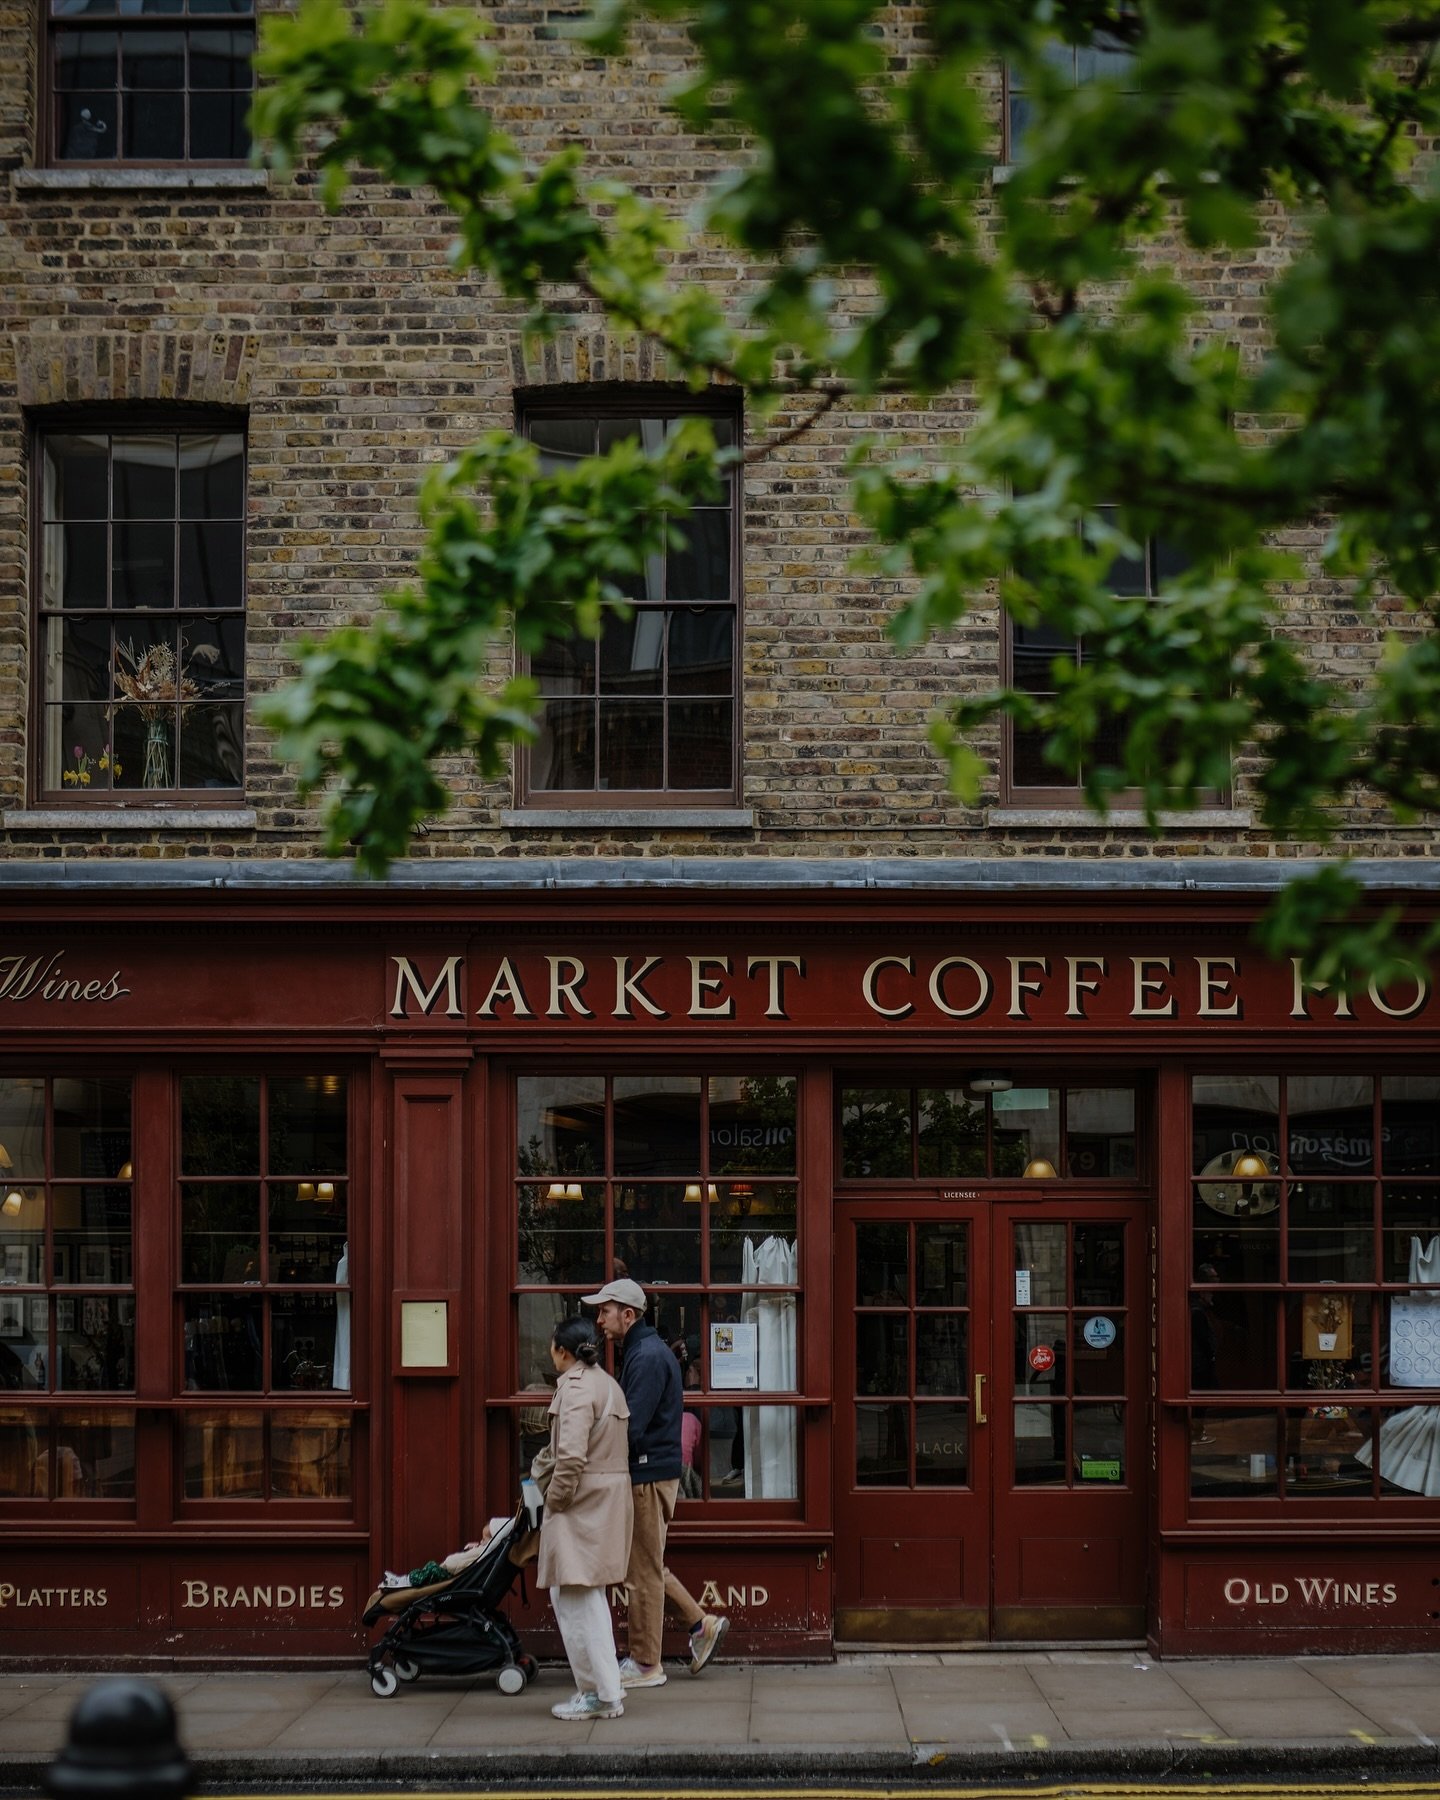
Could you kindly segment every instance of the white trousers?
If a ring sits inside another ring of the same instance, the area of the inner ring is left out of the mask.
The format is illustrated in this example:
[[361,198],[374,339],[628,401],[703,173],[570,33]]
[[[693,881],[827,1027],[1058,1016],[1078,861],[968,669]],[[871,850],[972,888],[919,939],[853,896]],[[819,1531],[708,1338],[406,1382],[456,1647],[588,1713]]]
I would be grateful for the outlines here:
[[548,1590],[578,1692],[594,1692],[607,1704],[623,1699],[612,1619],[604,1588],[573,1585],[557,1585]]

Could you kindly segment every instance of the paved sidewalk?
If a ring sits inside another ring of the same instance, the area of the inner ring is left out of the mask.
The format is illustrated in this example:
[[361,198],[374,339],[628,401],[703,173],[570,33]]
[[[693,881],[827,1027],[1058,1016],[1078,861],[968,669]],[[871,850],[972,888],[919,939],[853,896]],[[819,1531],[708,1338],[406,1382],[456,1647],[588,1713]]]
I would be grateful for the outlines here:
[[[718,1661],[697,1680],[676,1664],[664,1689],[631,1693],[622,1721],[576,1725],[554,1721],[548,1708],[571,1691],[567,1672],[549,1665],[522,1695],[505,1698],[488,1681],[423,1678],[387,1700],[374,1697],[365,1672],[174,1673],[155,1676],[176,1702],[183,1740],[211,1793],[268,1783],[453,1784],[774,1778],[969,1781],[1172,1774],[1294,1777],[1347,1772],[1436,1778],[1440,1766],[1440,1654],[1155,1663],[1140,1651],[1053,1651],[850,1656],[833,1665],[777,1666]],[[0,1673],[0,1789],[32,1791],[39,1772],[62,1743],[70,1708],[94,1676]]]

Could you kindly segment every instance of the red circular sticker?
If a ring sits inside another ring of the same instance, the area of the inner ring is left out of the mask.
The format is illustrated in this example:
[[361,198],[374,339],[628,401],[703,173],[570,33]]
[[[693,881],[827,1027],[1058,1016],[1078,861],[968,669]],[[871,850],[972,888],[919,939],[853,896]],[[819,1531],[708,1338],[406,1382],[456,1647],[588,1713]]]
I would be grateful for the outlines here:
[[1054,1351],[1050,1346],[1041,1344],[1034,1347],[1029,1352],[1028,1359],[1031,1369],[1037,1372],[1046,1372],[1053,1368],[1056,1360]]

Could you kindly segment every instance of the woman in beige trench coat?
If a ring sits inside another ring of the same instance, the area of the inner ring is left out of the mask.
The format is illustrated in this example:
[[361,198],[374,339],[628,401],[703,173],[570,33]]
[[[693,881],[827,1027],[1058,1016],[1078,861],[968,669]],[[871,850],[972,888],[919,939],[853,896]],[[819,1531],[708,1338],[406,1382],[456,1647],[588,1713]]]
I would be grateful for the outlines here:
[[628,1443],[628,1407],[619,1385],[597,1363],[599,1354],[590,1322],[571,1318],[556,1327],[549,1352],[559,1378],[550,1408],[551,1443],[536,1459],[533,1474],[545,1483],[545,1513],[541,1532],[537,1580],[549,1591],[576,1685],[574,1697],[551,1708],[555,1717],[569,1721],[617,1718],[623,1714],[623,1695],[606,1588],[625,1579],[633,1522]]

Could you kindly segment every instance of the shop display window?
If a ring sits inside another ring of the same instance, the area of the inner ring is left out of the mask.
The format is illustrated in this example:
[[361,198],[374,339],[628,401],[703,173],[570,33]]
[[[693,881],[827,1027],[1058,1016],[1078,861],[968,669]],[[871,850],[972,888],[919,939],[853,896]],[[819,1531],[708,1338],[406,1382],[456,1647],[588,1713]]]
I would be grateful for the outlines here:
[[516,1422],[519,1460],[524,1467],[548,1439],[547,1410],[554,1380],[547,1349],[557,1322],[582,1311],[581,1296],[624,1274],[643,1284],[651,1301],[645,1318],[662,1334],[680,1364],[686,1396],[684,1497],[694,1500],[798,1500],[799,1415],[796,1406],[762,1402],[762,1396],[800,1393],[796,1078],[792,1076],[638,1072],[612,1075],[522,1075],[517,1082],[515,1181]]
[[[1395,1504],[1440,1496],[1440,1076],[1382,1074],[1360,1070],[1341,1074],[1198,1076],[1193,1080],[1189,1392],[1190,1407],[1190,1494],[1196,1500],[1264,1499],[1281,1503]],[[1285,1405],[1263,1405],[1264,1395],[1285,1396]]]
[[840,1171],[845,1180],[1002,1179],[1031,1176],[1133,1180],[1137,1177],[1136,1092],[1131,1083],[1048,1085],[1019,1078],[996,1092],[978,1092],[967,1085],[842,1085],[839,1096]]

